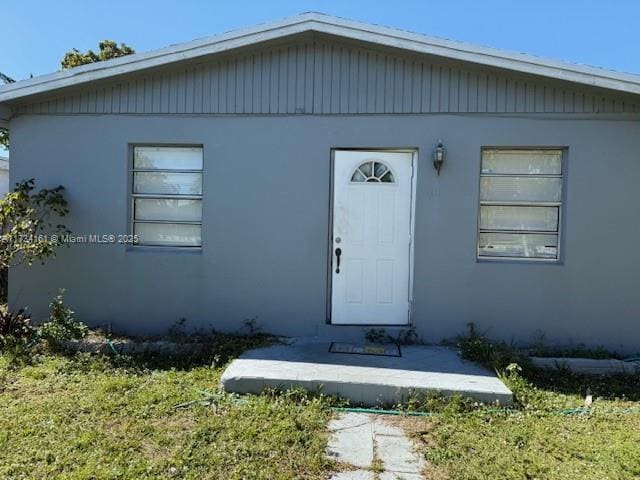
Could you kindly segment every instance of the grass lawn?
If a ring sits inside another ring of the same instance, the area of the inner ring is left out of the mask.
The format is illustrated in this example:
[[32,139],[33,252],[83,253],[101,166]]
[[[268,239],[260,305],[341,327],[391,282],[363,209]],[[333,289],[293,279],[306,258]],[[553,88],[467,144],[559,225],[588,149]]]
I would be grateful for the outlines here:
[[138,365],[114,365],[106,357],[79,355],[72,358],[48,355],[35,358],[30,364],[16,366],[7,355],[0,355],[0,479],[160,479],[323,478],[332,466],[323,456],[326,440],[325,427],[330,412],[325,402],[298,394],[244,397],[240,400],[228,395],[220,395],[215,407],[199,405],[181,409],[174,408],[180,403],[202,398],[201,390],[215,392],[222,369],[203,365],[190,365],[185,369]]
[[[507,381],[521,403],[516,410],[510,412],[491,409],[464,410],[452,405],[433,417],[412,424],[414,432],[429,464],[429,478],[462,480],[489,479],[547,479],[551,480],[614,479],[640,479],[640,375],[610,377],[606,379],[562,373],[546,373],[536,369],[525,373],[525,378],[513,377]],[[586,388],[591,388],[595,401],[591,413],[568,415],[558,412],[583,406]]]
[[[220,393],[213,406],[197,404],[186,408],[175,408],[178,404],[202,398],[201,391],[215,392],[222,369],[203,363],[118,359],[80,354],[70,357],[48,354],[37,356],[27,363],[14,362],[7,354],[0,356],[0,479],[154,479],[329,478],[333,465],[323,456],[327,439],[326,424],[331,414],[328,402],[296,392],[274,395],[237,397]],[[640,478],[640,376],[600,378],[528,370],[523,376],[512,375],[507,381],[517,396],[519,403],[511,410],[470,407],[465,401],[442,404],[432,400],[430,405],[438,410],[433,416],[400,420],[410,428],[429,464],[428,479],[627,479]],[[562,415],[560,411],[581,406],[588,386],[596,398],[590,415]]]

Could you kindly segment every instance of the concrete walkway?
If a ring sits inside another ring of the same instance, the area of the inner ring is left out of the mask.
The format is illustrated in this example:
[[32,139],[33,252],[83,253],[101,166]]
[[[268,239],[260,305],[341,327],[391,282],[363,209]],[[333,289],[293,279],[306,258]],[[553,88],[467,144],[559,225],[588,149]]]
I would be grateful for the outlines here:
[[238,393],[261,393],[266,387],[286,389],[294,387],[302,387],[311,391],[321,391],[328,395],[338,395],[351,401],[353,405],[377,406],[398,404],[405,401],[414,393],[438,392],[446,396],[457,394],[487,403],[498,402],[503,405],[512,403],[512,393],[493,373],[476,364],[462,360],[454,350],[443,347],[421,346],[401,346],[402,357],[394,357],[337,353],[329,353],[329,343],[295,343],[291,345],[277,345],[248,351],[230,364],[222,375],[221,382],[225,390]]
[[402,429],[385,421],[384,416],[380,415],[369,415],[357,413],[345,413],[330,422],[329,429],[332,433],[327,450],[327,456],[353,468],[333,475],[330,480],[393,480],[397,479],[412,480],[423,479],[422,472],[425,466],[422,456],[415,451],[413,445],[404,433]]

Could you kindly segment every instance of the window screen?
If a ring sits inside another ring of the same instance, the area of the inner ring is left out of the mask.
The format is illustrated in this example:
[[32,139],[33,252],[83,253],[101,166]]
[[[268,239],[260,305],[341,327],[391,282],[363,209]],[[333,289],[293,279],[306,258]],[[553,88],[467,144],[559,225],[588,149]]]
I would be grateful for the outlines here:
[[482,154],[480,189],[478,252],[478,258],[501,258],[557,260],[559,253],[560,220],[562,203],[562,150],[552,149],[527,150],[523,149],[483,149]]
[[142,245],[184,247],[201,247],[203,150],[199,147],[161,147],[161,146],[134,147],[132,200],[133,222],[133,232],[138,238],[138,244]]

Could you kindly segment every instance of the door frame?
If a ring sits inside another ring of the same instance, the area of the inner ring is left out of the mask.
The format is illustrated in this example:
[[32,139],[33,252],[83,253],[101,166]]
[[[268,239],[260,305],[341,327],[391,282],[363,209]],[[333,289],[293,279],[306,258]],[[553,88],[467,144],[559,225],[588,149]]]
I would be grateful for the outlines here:
[[383,152],[402,153],[412,153],[412,171],[410,207],[410,234],[409,255],[408,316],[407,325],[387,324],[376,324],[375,327],[404,327],[413,325],[413,309],[414,263],[415,241],[415,220],[418,156],[419,151],[417,147],[411,148],[391,148],[341,147],[335,147],[330,149],[329,203],[329,226],[327,240],[327,267],[326,271],[327,277],[326,320],[326,324],[338,326],[352,327],[365,327],[369,325],[357,324],[332,324],[332,280],[333,258],[333,235],[334,189],[335,153],[341,151]]

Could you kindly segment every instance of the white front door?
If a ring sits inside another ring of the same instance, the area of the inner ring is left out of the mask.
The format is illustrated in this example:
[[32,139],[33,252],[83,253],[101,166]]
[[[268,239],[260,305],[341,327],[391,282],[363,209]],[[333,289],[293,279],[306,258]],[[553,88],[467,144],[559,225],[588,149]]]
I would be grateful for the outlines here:
[[343,151],[337,150],[334,157],[332,262],[331,324],[377,325],[405,325],[409,323],[411,258],[413,152]]

